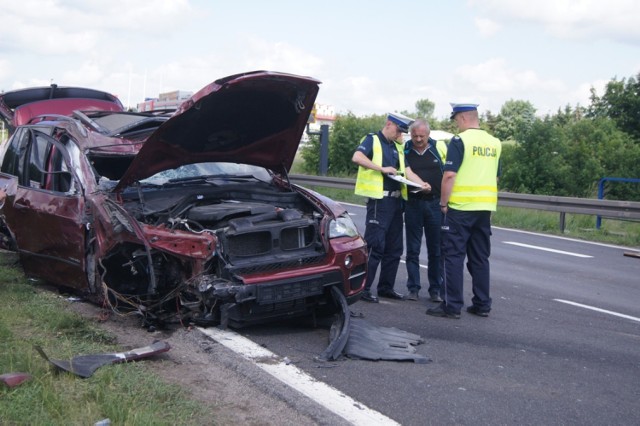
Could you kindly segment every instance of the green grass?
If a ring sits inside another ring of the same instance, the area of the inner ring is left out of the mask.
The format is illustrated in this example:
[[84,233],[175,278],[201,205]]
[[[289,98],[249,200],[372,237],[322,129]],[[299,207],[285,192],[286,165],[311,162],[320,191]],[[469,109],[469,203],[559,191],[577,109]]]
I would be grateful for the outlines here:
[[48,355],[56,359],[69,359],[76,355],[93,353],[116,352],[123,350],[114,344],[115,339],[80,316],[65,309],[67,301],[47,291],[40,291],[24,278],[20,269],[7,262],[10,255],[0,254],[0,374],[11,372],[26,372],[34,376],[31,380],[12,389],[0,384],[0,424],[56,425],[91,425],[102,419],[109,418],[114,425],[137,425],[210,424],[214,421],[201,405],[191,400],[184,390],[175,385],[165,383],[147,369],[143,361],[101,367],[89,378],[83,379],[66,372],[56,372],[34,349],[34,345],[40,345]]
[[640,222],[609,219],[602,218],[600,229],[596,229],[596,216],[573,214],[566,214],[564,233],[560,228],[560,213],[517,208],[499,207],[497,211],[492,218],[493,225],[497,226],[565,236],[580,239],[613,244],[630,247],[640,247]]

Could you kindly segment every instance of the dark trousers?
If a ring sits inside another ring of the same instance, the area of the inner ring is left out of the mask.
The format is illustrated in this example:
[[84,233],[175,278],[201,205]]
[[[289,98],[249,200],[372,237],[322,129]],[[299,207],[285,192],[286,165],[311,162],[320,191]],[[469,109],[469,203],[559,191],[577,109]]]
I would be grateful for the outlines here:
[[464,265],[465,257],[467,258],[467,268],[472,278],[472,303],[483,311],[491,310],[490,285],[490,269],[489,258],[491,249],[490,242],[491,230],[490,221],[491,211],[464,211],[449,209],[444,218],[442,226],[442,245],[444,260],[445,294],[443,309],[448,312],[459,313],[464,305],[463,284]]
[[439,196],[431,200],[409,199],[405,206],[406,255],[407,287],[410,292],[414,291],[418,292],[421,288],[420,269],[419,258],[421,250],[423,233],[426,239],[426,245],[428,257],[428,268],[429,294],[441,295],[441,286],[442,280],[440,264],[441,260],[441,221],[442,215],[439,205]]
[[366,226],[364,238],[368,246],[369,255],[368,260],[367,277],[364,290],[370,290],[379,265],[380,267],[380,274],[377,287],[379,291],[393,290],[398,267],[403,250],[403,219],[402,214],[404,202],[402,198],[385,197],[381,199],[368,199],[367,206]]

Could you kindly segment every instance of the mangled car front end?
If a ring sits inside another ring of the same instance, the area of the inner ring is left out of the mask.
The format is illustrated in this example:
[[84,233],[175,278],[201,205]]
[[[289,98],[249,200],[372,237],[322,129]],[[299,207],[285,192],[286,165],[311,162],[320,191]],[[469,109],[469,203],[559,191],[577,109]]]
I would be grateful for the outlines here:
[[362,288],[366,261],[364,245],[348,215],[334,204],[335,211],[321,207],[301,192],[290,190],[259,167],[243,166],[242,173],[231,174],[228,169],[240,168],[237,164],[226,164],[226,173],[219,173],[220,163],[198,164],[200,175],[185,175],[185,166],[165,175],[178,176],[162,181],[157,175],[120,194],[121,201],[106,200],[101,207],[119,233],[111,237],[112,243],[101,259],[102,279],[113,303],[130,302],[131,296],[148,299],[143,308],[156,316],[171,313],[173,298],[179,297],[179,315],[199,323],[243,325],[254,322],[318,312],[330,313],[335,307],[330,296],[331,286],[339,286],[349,301],[354,301]]

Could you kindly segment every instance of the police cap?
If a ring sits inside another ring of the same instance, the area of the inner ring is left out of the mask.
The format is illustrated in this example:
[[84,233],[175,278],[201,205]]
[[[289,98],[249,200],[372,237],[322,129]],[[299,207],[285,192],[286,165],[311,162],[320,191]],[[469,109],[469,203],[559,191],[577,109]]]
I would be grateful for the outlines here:
[[453,120],[456,114],[462,112],[470,111],[474,111],[477,110],[478,104],[468,103],[450,103],[452,110],[450,117]]
[[408,133],[409,127],[413,122],[414,120],[401,114],[397,113],[389,113],[386,119],[398,125],[399,129],[404,133]]

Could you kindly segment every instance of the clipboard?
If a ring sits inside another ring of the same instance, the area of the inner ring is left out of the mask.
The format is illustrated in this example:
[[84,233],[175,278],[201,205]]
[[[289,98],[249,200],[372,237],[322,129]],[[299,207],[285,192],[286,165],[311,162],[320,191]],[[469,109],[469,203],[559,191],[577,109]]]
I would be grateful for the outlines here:
[[412,186],[418,188],[422,188],[422,186],[407,179],[402,176],[398,175],[386,175],[391,179],[404,184],[408,186]]

